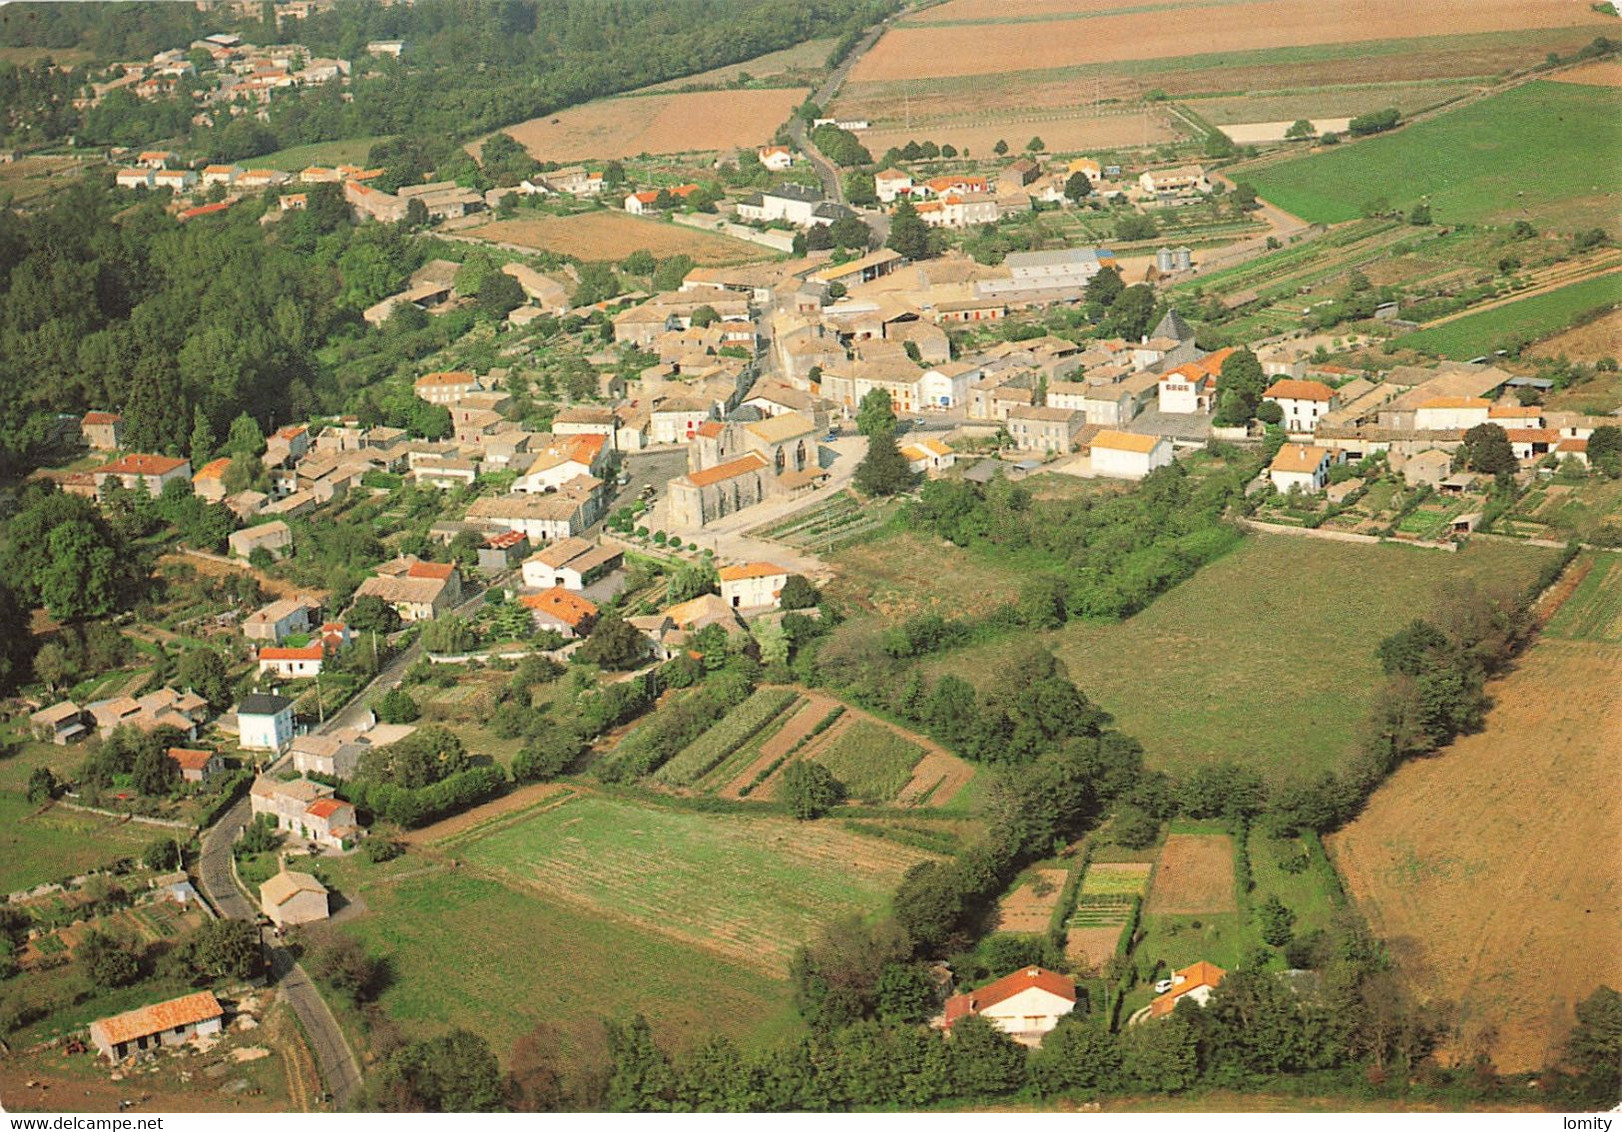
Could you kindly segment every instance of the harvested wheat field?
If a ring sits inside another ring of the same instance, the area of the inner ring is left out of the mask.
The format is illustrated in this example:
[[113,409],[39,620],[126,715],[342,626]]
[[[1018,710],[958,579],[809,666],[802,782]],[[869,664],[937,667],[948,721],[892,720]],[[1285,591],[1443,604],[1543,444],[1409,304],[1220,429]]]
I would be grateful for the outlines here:
[[1534,345],[1529,351],[1532,355],[1542,357],[1566,357],[1571,360],[1591,363],[1602,358],[1622,358],[1622,309],[1616,309],[1594,320],[1561,332]]
[[1375,794],[1363,814],[1328,844],[1354,898],[1421,997],[1458,1003],[1462,1045],[1486,1047],[1501,1073],[1542,1068],[1574,1021],[1573,1007],[1600,985],[1622,986],[1622,884],[1617,867],[1622,798],[1617,789],[1616,757],[1622,737],[1622,646],[1544,638],[1522,659],[1516,671],[1490,688],[1495,704],[1481,733],[1459,739],[1442,753],[1401,767]]
[[1233,912],[1237,910],[1232,840],[1226,834],[1169,834],[1156,866],[1146,910],[1149,914],[1182,915]]
[[704,266],[729,265],[766,259],[772,254],[768,249],[741,240],[610,210],[584,213],[566,217],[496,221],[464,233],[482,239],[548,251],[589,261],[619,261],[639,249],[646,249],[658,259],[685,253]]
[[950,144],[974,154],[989,155],[1000,139],[1019,150],[1031,136],[1040,136],[1048,152],[1068,152],[1092,148],[1109,149],[1155,144],[1175,139],[1178,135],[1161,116],[1153,112],[1125,115],[1103,116],[1055,111],[999,116],[993,121],[972,121],[919,125],[912,128],[877,128],[861,134],[862,143],[875,155],[893,147],[902,147],[910,140],[926,138],[939,144]]
[[514,125],[505,131],[541,161],[603,160],[652,154],[716,151],[765,144],[809,93],[805,87],[662,94],[605,99]]
[[1206,54],[1423,37],[1594,25],[1598,19],[1586,6],[1557,0],[1443,0],[1417,7],[1391,0],[1330,9],[1306,0],[1258,0],[1254,2],[1180,8],[1171,20],[1165,11],[1115,10],[1116,14],[1063,18],[1069,5],[1055,5],[1052,19],[949,23],[953,3],[934,10],[934,23],[908,23],[892,29],[858,62],[851,75],[853,83],[1046,69],[1130,60],[1173,59],[1195,52]]
[[1068,876],[1067,871],[1061,868],[1037,869],[1032,876],[1000,899],[996,915],[996,930],[1002,932],[1036,934],[1046,932]]
[[1601,86],[1616,87],[1622,86],[1622,62],[1611,60],[1591,63],[1549,76],[1552,81]]

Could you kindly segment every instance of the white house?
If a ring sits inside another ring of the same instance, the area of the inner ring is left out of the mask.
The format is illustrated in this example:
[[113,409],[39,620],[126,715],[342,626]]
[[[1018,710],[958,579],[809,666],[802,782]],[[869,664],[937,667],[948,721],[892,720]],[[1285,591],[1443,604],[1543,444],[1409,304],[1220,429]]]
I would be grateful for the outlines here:
[[278,695],[253,693],[244,696],[238,706],[237,715],[239,744],[243,749],[281,751],[293,738],[293,700]]
[[1205,193],[1211,192],[1211,185],[1202,166],[1190,165],[1166,170],[1148,170],[1139,176],[1139,185],[1143,191],[1154,195]]
[[521,568],[524,585],[540,589],[559,587],[569,590],[580,591],[623,564],[623,552],[612,548],[598,545],[577,537],[566,537],[556,541],[524,561]]
[[311,615],[318,607],[314,599],[303,597],[288,599],[281,599],[266,605],[243,619],[241,626],[244,637],[250,640],[265,641],[273,644],[286,637],[296,633],[308,632],[312,624]]
[[1171,442],[1163,437],[1135,434],[1106,429],[1097,434],[1091,442],[1091,468],[1095,474],[1119,478],[1141,479],[1156,469],[1172,463],[1173,453]]
[[1285,379],[1276,382],[1264,393],[1264,400],[1279,404],[1283,414],[1282,425],[1288,433],[1314,433],[1321,417],[1336,407],[1337,400],[1334,390],[1321,382],[1309,380]]
[[1153,1018],[1162,1017],[1173,1012],[1179,1003],[1185,998],[1203,1007],[1210,997],[1213,990],[1221,983],[1227,972],[1206,961],[1202,961],[1177,971],[1171,977],[1172,986],[1153,1001],[1148,1009],[1148,1016]]
[[1269,478],[1278,492],[1287,492],[1295,488],[1311,493],[1321,491],[1327,485],[1330,468],[1335,464],[1344,462],[1344,453],[1339,449],[1299,444],[1286,444],[1281,448],[1269,467]]
[[998,980],[976,991],[955,995],[947,999],[943,1024],[948,1028],[963,1017],[976,1013],[1023,1044],[1036,1045],[1076,1006],[1076,990],[1072,980],[1040,967],[1028,967]]
[[773,171],[784,171],[790,168],[793,162],[792,150],[788,147],[782,146],[766,146],[757,149],[757,156],[761,164],[767,169]]
[[159,188],[168,188],[178,192],[188,192],[197,186],[198,178],[196,173],[188,169],[158,170],[153,175],[153,186]]
[[938,473],[954,465],[956,453],[938,438],[931,437],[914,444],[904,445],[900,450],[903,456],[908,460],[910,469],[915,473],[930,474]]
[[790,570],[768,563],[757,562],[741,565],[724,567],[719,572],[721,598],[733,609],[778,608],[782,588],[790,574]]
[[266,646],[259,648],[257,656],[259,675],[271,674],[285,678],[312,678],[320,674],[325,652],[323,645],[318,642],[302,647],[288,647]]
[[1482,397],[1434,397],[1417,406],[1414,417],[1414,428],[1418,430],[1465,430],[1488,422],[1492,403]]
[[948,362],[924,371],[917,379],[918,408],[945,409],[963,407],[967,402],[970,388],[980,373],[980,368],[965,362]]
[[126,189],[143,188],[151,188],[153,184],[154,171],[150,168],[132,168],[120,170],[115,177],[115,183],[117,187]]
[[876,194],[881,202],[886,204],[893,203],[898,197],[909,194],[913,186],[913,179],[911,175],[901,170],[890,168],[877,173],[874,178]]

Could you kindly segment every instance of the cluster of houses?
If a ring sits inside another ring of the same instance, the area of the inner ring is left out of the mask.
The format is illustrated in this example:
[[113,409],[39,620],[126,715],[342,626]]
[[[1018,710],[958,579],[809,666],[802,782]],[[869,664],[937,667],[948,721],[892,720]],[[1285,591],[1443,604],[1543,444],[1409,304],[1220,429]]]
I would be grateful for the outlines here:
[[1469,429],[1488,423],[1503,427],[1516,459],[1526,464],[1551,457],[1587,465],[1587,442],[1594,429],[1607,423],[1601,418],[1521,404],[1515,392],[1529,381],[1489,365],[1445,361],[1434,367],[1398,366],[1383,374],[1380,382],[1340,372],[1320,376],[1343,378],[1338,384],[1290,375],[1303,367],[1299,361],[1288,369],[1263,357],[1264,369],[1278,376],[1264,397],[1280,406],[1289,440],[1267,469],[1270,481],[1281,492],[1317,493],[1328,488],[1332,467],[1383,451],[1392,467],[1412,483],[1440,487],[1450,481],[1452,459]]
[[[128,61],[110,65],[108,80],[91,83],[89,95],[73,100],[76,110],[97,106],[109,93],[121,89],[142,100],[167,97],[188,86],[192,88],[192,98],[201,107],[216,107],[239,103],[266,105],[276,91],[346,81],[352,72],[349,60],[319,57],[300,44],[286,44],[258,47],[233,34],[219,33],[193,42],[185,49],[171,49],[154,54],[150,61]],[[207,54],[210,68],[200,76],[194,60],[197,53]]]

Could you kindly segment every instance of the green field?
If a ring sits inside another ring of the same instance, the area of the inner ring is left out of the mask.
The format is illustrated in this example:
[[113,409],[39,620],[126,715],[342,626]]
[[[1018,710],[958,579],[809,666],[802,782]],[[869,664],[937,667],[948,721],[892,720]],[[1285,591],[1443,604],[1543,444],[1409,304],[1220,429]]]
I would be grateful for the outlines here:
[[714,724],[655,773],[653,781],[672,786],[691,786],[723,764],[733,762],[731,756],[743,749],[759,746],[752,741],[800,699],[797,693],[786,688],[766,687],[757,689],[746,701],[730,711],[722,720]]
[[1508,346],[1516,339],[1527,341],[1543,338],[1569,326],[1582,314],[1622,303],[1622,272],[1614,272],[1478,313],[1467,315],[1440,326],[1411,333],[1396,340],[1399,346],[1465,361]]
[[156,827],[67,810],[58,805],[40,814],[25,798],[29,774],[38,766],[49,766],[62,778],[83,759],[83,748],[27,742],[8,758],[0,759],[0,894],[17,891],[48,881],[54,881],[124,857],[135,857],[162,832]]
[[310,166],[332,167],[340,164],[363,165],[372,146],[386,138],[380,136],[318,143],[288,148],[262,157],[247,159],[240,163],[246,167],[277,169],[295,173]]
[[[1233,760],[1254,766],[1267,776],[1306,776],[1339,766],[1349,754],[1381,679],[1374,651],[1382,638],[1428,609],[1443,582],[1471,577],[1487,584],[1529,585],[1552,550],[1481,541],[1455,555],[1394,545],[1349,544],[1284,536],[1254,536],[1123,623],[1074,623],[1038,638],[1068,665],[1071,677],[1089,697],[1114,714],[1117,727],[1144,743],[1148,766],[1178,774],[1204,764]],[[1009,639],[947,655],[930,667],[977,682],[1002,669],[1002,658],[1016,643]]]
[[514,1041],[542,1021],[556,1025],[568,1042],[575,1026],[589,1026],[597,1018],[646,1014],[662,1040],[681,1046],[719,1031],[738,1039],[775,1037],[795,1027],[787,982],[704,953],[666,936],[617,919],[585,913],[577,906],[438,863],[424,869],[422,859],[408,855],[382,869],[350,861],[357,882],[348,888],[363,899],[369,911],[342,928],[389,958],[395,980],[380,1005],[411,1034],[430,1034],[461,1025],[484,1035],[504,1060]]
[[925,753],[922,748],[881,724],[860,720],[844,732],[825,749],[817,753],[815,760],[828,768],[838,780],[847,787],[849,797],[868,804],[879,804],[892,801],[909,782],[914,768]]
[[1354,219],[1376,202],[1402,210],[1428,197],[1436,223],[1507,222],[1520,217],[1569,229],[1613,220],[1619,207],[1619,184],[1593,155],[1615,153],[1622,145],[1622,100],[1615,89],[1537,81],[1387,135],[1361,140],[1292,160],[1229,174],[1254,184],[1263,198],[1307,220],[1330,223]]
[[702,813],[640,805],[598,796],[581,796],[455,846],[457,854],[516,887],[568,901],[594,914],[625,922],[778,978],[786,971],[790,954],[828,919],[846,912],[871,912],[882,906],[906,868],[930,855],[900,844],[857,835],[825,823],[799,823],[787,818]]
[[1550,637],[1622,643],[1622,554],[1600,553],[1593,556],[1591,568],[1543,631]]

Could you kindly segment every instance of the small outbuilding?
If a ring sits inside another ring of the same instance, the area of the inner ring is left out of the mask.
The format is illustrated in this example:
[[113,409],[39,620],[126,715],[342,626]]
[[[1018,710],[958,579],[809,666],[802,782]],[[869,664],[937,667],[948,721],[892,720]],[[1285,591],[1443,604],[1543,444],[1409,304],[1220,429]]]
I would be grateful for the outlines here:
[[286,870],[285,867],[261,886],[261,911],[279,928],[324,920],[329,916],[329,892],[319,880],[310,874]]

